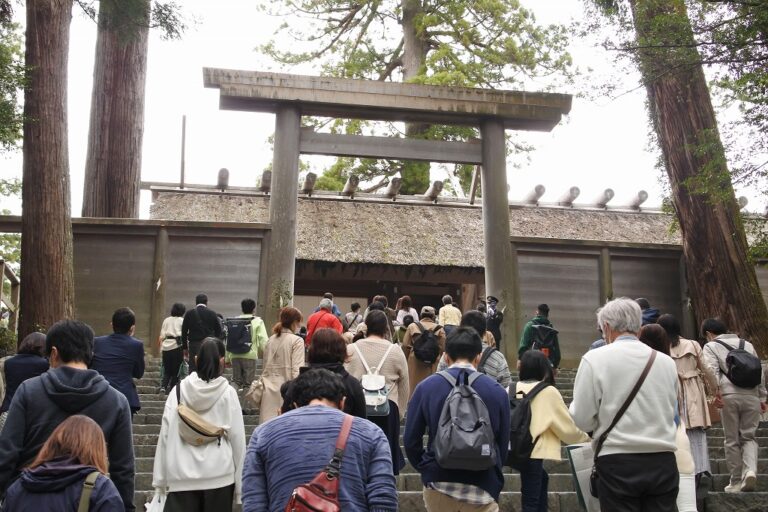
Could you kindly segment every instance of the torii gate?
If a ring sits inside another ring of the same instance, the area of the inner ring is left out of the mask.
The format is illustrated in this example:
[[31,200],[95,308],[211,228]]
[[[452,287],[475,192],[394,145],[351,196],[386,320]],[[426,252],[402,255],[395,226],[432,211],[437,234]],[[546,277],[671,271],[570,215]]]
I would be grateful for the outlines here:
[[[297,210],[300,154],[317,154],[369,158],[468,163],[481,166],[486,294],[499,298],[499,308],[506,308],[502,330],[504,342],[501,348],[509,360],[515,359],[519,324],[518,297],[514,297],[513,281],[517,263],[510,241],[508,189],[506,170],[505,129],[551,131],[570,110],[572,99],[570,95],[422,85],[208,68],[204,68],[205,87],[220,88],[220,109],[276,113],[270,207],[270,222],[272,229],[267,246],[268,254],[265,286],[259,286],[266,294],[266,318],[273,320],[282,306],[291,303],[293,297],[296,249],[296,214]],[[481,144],[380,137],[323,134],[301,129],[301,116],[315,116],[439,124],[467,125],[481,128]]]

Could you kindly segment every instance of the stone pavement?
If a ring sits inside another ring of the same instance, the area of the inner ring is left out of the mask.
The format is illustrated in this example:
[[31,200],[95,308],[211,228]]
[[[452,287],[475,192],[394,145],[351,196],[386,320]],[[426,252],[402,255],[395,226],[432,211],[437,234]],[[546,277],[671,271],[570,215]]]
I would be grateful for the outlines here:
[[[136,458],[136,490],[135,499],[137,510],[143,512],[143,505],[151,499],[153,459],[166,396],[156,393],[159,383],[159,360],[148,357],[145,375],[137,384],[143,408],[134,418],[134,447]],[[729,482],[724,456],[722,427],[716,425],[708,431],[710,457],[714,476],[714,487],[707,502],[707,512],[768,512],[768,425],[764,424],[758,429],[759,455],[757,492],[726,495],[722,490]],[[579,512],[579,508],[567,460],[556,462],[551,460],[544,463],[550,475],[549,490],[549,511],[554,512]],[[397,479],[400,499],[400,510],[404,512],[419,512],[425,510],[422,499],[420,475],[408,463]],[[505,467],[505,486],[501,498],[501,509],[505,512],[518,512],[520,508],[520,478],[516,471]],[[570,403],[575,370],[560,371],[557,384],[566,402]],[[246,433],[249,437],[258,423],[258,414],[247,410],[248,414],[244,416]]]

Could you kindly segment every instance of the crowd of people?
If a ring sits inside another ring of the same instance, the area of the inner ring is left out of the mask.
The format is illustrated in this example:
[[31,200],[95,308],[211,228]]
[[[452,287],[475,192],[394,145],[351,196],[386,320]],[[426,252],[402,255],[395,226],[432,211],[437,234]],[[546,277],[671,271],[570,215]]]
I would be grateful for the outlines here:
[[[322,510],[393,511],[398,509],[396,477],[408,461],[420,474],[427,511],[498,511],[506,465],[520,472],[522,511],[546,512],[549,480],[544,461],[561,459],[562,444],[590,443],[595,455],[591,489],[605,511],[696,511],[712,481],[706,433],[716,410],[722,416],[729,480],[725,493],[755,491],[757,474],[756,429],[766,401],[765,379],[753,346],[713,318],[700,325],[705,344],[683,338],[678,320],[651,307],[645,299],[610,300],[595,314],[600,337],[583,356],[575,378],[572,402],[567,406],[555,383],[561,356],[557,331],[549,319],[550,307],[542,303],[522,331],[518,345],[517,380],[500,350],[502,314],[494,297],[463,313],[448,295],[438,310],[428,304],[417,310],[409,296],[402,296],[393,310],[383,295],[374,297],[363,312],[359,302],[343,313],[328,292],[307,319],[295,307],[283,307],[270,335],[251,298],[241,301],[242,316],[225,319],[209,308],[206,294],[199,294],[192,309],[174,303],[156,341],[163,357],[160,391],[167,394],[153,465],[154,505],[167,512],[186,510],[219,511],[241,502],[244,512],[286,511],[286,505],[318,500]],[[99,337],[84,323],[67,319],[22,340],[17,355],[0,362],[5,390],[0,419],[0,490],[4,495],[2,510],[20,510],[19,502],[43,510],[80,510],[84,499],[90,510],[132,510],[135,468],[131,419],[141,408],[134,381],[145,373],[144,344],[135,338],[136,318],[130,308],[120,308],[112,314],[112,334]],[[250,407],[259,410],[259,425],[247,440],[243,416]],[[231,381],[224,375],[226,366],[233,368]]]

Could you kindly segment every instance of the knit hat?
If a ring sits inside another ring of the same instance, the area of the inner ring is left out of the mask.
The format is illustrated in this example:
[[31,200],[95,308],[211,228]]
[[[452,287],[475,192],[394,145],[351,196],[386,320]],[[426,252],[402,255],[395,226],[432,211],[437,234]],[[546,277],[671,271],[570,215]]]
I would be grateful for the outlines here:
[[434,307],[430,306],[423,306],[421,309],[420,316],[422,317],[426,316],[430,316],[434,318],[436,313]]

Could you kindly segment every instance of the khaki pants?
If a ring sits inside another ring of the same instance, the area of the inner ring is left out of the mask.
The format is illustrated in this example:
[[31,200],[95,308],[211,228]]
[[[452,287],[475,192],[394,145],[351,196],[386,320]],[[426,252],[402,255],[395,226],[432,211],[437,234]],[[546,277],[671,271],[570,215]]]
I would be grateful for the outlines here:
[[726,462],[730,475],[730,484],[736,484],[740,482],[747,471],[752,471],[757,475],[757,465],[758,445],[755,438],[761,412],[759,399],[756,395],[738,394],[728,394],[723,396],[724,405],[721,411],[721,420],[724,432],[724,440]]
[[232,358],[233,382],[239,387],[248,389],[255,377],[256,367],[256,360],[252,359],[238,358]]
[[424,488],[423,492],[423,496],[427,512],[498,512],[499,508],[498,503],[494,502],[487,505],[474,505],[463,502],[430,488]]

